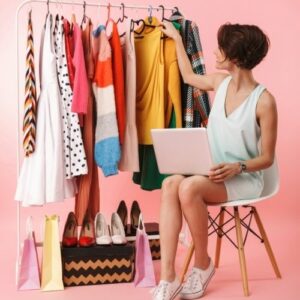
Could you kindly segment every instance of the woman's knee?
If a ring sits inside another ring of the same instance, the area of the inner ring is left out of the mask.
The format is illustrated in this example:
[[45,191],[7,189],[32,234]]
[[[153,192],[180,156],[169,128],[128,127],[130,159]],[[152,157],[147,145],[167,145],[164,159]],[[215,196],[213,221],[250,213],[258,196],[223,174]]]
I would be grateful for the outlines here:
[[170,176],[164,179],[162,185],[162,190],[168,192],[177,192],[180,183],[183,179],[183,177],[179,175],[172,175],[174,176]]
[[179,190],[179,196],[180,202],[182,206],[189,206],[195,201],[200,201],[202,198],[201,189],[202,191],[205,187],[205,179],[200,177],[201,178],[197,178],[197,180],[193,180],[192,178],[188,178],[180,183]]

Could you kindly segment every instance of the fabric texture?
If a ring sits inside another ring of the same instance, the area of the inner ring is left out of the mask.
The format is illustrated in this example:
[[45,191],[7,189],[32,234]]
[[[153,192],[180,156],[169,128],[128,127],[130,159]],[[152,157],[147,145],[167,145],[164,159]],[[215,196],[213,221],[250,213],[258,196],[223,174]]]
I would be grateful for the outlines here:
[[[261,135],[261,131],[256,120],[256,107],[260,96],[265,89],[262,85],[258,85],[250,94],[233,112],[226,116],[225,108],[225,104],[228,85],[232,76],[228,76],[222,82],[217,90],[214,102],[209,119],[208,126],[208,136],[213,160],[215,164],[226,162],[230,163],[252,159],[259,155],[259,149],[258,144]],[[226,187],[228,200],[249,199],[259,197],[263,188],[263,182],[262,171],[256,172],[242,173],[224,182]]]
[[[162,34],[158,26],[154,27],[154,28],[146,26],[142,33],[142,39],[140,34],[135,34],[136,66],[138,77],[136,89],[136,119],[139,144],[148,145],[152,144],[151,132],[149,131],[153,128],[164,128],[165,124],[164,115],[164,71],[163,44],[161,38]],[[159,25],[159,21],[153,16],[151,25]],[[145,18],[145,24],[149,23],[148,18]]]
[[69,23],[67,19],[64,19],[64,33],[65,43],[65,47],[67,62],[68,72],[71,88],[73,91],[75,71],[74,68],[72,61],[72,55],[74,51],[74,41],[70,23]]
[[124,140],[126,121],[125,101],[124,84],[124,78],[123,61],[121,44],[118,30],[116,22],[113,22],[112,35],[109,41],[111,46],[112,52],[112,59],[113,79],[114,91],[115,95],[116,111],[118,127],[120,144],[124,144]]
[[119,165],[119,169],[122,171],[137,172],[139,171],[139,165],[138,142],[136,122],[136,59],[135,55],[134,34],[130,31],[131,23],[129,19],[126,25],[126,30],[125,37],[122,43],[124,68],[126,76],[125,77],[125,91],[126,113],[126,119],[125,134],[124,141],[122,145],[121,158]]
[[93,32],[94,38],[94,53],[97,60],[93,82],[93,89],[97,105],[96,137],[95,140],[95,151],[94,155],[97,165],[102,169],[104,176],[114,175],[118,173],[118,163],[120,159],[120,148],[119,137],[116,114],[115,99],[112,70],[111,53],[111,48],[105,32],[105,26],[100,26]]
[[26,157],[33,153],[35,148],[36,128],[36,108],[37,104],[36,83],[35,75],[34,56],[34,44],[32,23],[31,14],[31,10],[28,15],[27,43],[26,54],[26,65],[25,88],[25,100],[24,107],[23,130],[23,148]]
[[[182,97],[183,119],[183,126],[185,128],[206,126],[208,121],[208,117],[210,112],[210,103],[209,98],[207,93],[199,90],[199,89],[186,84],[182,84]],[[198,25],[197,27],[196,23],[186,19],[180,14],[176,13],[171,16],[171,19],[176,21],[181,25],[180,30],[185,49],[187,53],[193,69],[194,73],[202,75],[206,73],[204,62],[202,47],[200,39]]]
[[[160,40],[163,45],[164,73],[164,118],[165,122],[164,127],[168,128],[178,128],[182,127],[181,93],[180,84],[180,76],[174,40],[168,38]],[[153,145],[139,145],[140,172],[135,172],[133,175],[133,180],[136,184],[140,184],[142,189],[147,190],[151,190],[160,189],[163,181],[168,176],[159,172]],[[173,24],[178,30],[179,28],[178,24]]]
[[90,20],[88,19],[87,23],[82,33],[82,39],[85,58],[85,62],[87,73],[89,89],[87,112],[83,119],[83,141],[86,152],[87,162],[89,171],[88,174],[78,177],[78,192],[75,198],[75,212],[79,226],[80,226],[87,211],[88,211],[93,220],[100,209],[100,194],[98,178],[98,168],[94,160],[95,129],[95,117],[96,111],[94,103],[94,99],[92,89],[92,82],[94,74],[94,66],[91,37],[93,26]]
[[42,33],[41,44],[40,51],[41,49],[40,57],[41,91],[38,102],[37,114],[36,147],[35,152],[28,157],[24,158],[20,174],[17,185],[15,199],[22,202],[22,206],[38,205],[42,205],[46,203],[60,202],[67,198],[73,197],[77,191],[75,182],[71,179],[66,179],[64,164],[63,149],[63,141],[61,105],[61,98],[57,79],[56,60],[52,43],[52,15],[48,14],[46,21],[46,25]]
[[67,62],[65,48],[65,42],[63,34],[63,19],[57,15],[56,18],[54,32],[54,46],[56,57],[57,71],[57,75],[60,89],[61,99],[62,126],[63,132],[64,156],[66,174],[66,178],[70,178],[88,173],[88,166],[87,166],[85,150],[83,143],[80,127],[78,116],[76,113],[72,113],[71,110],[72,99],[73,93],[70,85],[67,66]]
[[74,54],[73,52],[72,62],[75,70],[74,79],[73,93],[72,108],[72,112],[82,114],[86,114],[87,110],[87,106],[88,96],[89,95],[87,79],[83,48],[82,43],[81,35],[81,31],[79,25],[75,23],[73,26],[74,48]]

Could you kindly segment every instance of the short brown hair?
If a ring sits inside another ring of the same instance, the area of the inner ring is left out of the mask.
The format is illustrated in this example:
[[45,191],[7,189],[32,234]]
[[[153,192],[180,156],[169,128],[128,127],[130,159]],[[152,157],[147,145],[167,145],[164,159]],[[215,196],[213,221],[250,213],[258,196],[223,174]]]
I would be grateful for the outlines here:
[[270,43],[269,39],[266,35],[258,26],[252,25],[246,25],[234,24],[226,23],[219,28],[218,33],[218,43],[219,47],[224,53],[226,57],[230,60],[235,62],[238,67],[251,70],[262,61],[262,60],[267,54]]

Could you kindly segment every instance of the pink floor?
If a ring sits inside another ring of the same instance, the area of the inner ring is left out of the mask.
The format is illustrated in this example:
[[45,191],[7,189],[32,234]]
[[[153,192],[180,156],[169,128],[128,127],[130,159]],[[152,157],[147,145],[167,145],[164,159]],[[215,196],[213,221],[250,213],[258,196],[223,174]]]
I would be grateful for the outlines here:
[[[256,238],[250,236],[245,247],[249,280],[250,298],[254,300],[271,299],[296,300],[300,299],[300,272],[299,268],[300,264],[299,248],[300,227],[297,218],[297,211],[286,207],[280,211],[276,209],[276,214],[268,213],[268,204],[264,203],[257,206],[270,240],[282,275],[282,280],[276,278],[263,246]],[[1,261],[1,279],[0,283],[1,299],[24,299],[33,300],[37,299],[76,300],[85,298],[110,300],[125,299],[135,300],[140,299],[151,299],[150,289],[135,288],[132,284],[116,284],[67,288],[62,292],[43,292],[39,291],[27,292],[19,292],[15,290],[15,246],[15,233],[12,225],[4,226],[8,220],[3,215],[0,234],[2,238]],[[228,241],[222,243],[221,264],[207,290],[205,299],[244,299],[237,252]],[[178,249],[177,270],[181,268],[186,250],[182,245]],[[210,238],[210,252],[213,258],[215,238]],[[160,263],[156,260],[155,267],[157,278],[159,278]]]

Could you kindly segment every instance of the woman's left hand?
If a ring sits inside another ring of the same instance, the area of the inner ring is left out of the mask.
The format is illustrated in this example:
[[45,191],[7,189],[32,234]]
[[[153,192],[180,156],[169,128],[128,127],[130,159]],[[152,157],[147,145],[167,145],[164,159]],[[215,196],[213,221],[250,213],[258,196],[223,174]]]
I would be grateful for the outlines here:
[[221,163],[211,168],[209,175],[209,179],[216,183],[224,182],[226,180],[240,173],[240,164],[238,163]]

